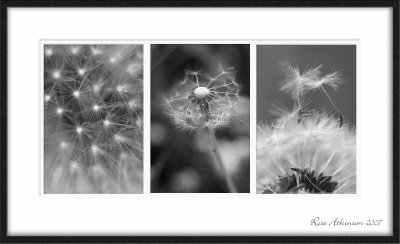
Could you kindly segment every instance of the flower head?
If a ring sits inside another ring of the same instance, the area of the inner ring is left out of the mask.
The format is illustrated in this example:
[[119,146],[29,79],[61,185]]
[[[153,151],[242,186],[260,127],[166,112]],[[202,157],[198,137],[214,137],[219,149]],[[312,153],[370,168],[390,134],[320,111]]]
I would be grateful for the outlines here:
[[[282,66],[286,79],[281,86],[281,90],[289,93],[294,101],[294,107],[288,110],[277,105],[273,113],[279,117],[270,125],[262,125],[258,127],[257,136],[257,193],[355,193],[356,187],[356,138],[354,130],[350,128],[349,124],[345,124],[342,114],[325,89],[324,85],[335,89],[342,81],[342,74],[339,70],[321,77],[320,65],[306,70],[301,74],[298,68],[286,63]],[[320,112],[306,109],[310,101],[305,95],[314,89],[318,89],[324,92],[334,108],[340,114],[338,119],[324,112]]]
[[339,127],[339,122],[336,118],[325,113],[315,113],[303,119],[299,122],[297,118],[287,118],[280,128],[274,128],[267,125],[262,125],[258,127],[257,136],[257,193],[355,193],[356,181],[356,143],[355,132],[347,126]]
[[175,85],[163,99],[164,111],[177,127],[190,131],[204,127],[215,128],[226,126],[229,124],[231,117],[239,113],[236,106],[240,99],[240,85],[234,80],[235,73],[233,68],[229,68],[225,70],[219,65],[219,74],[213,78],[201,73],[192,71],[186,71],[184,80]]
[[[45,67],[44,82],[45,100],[44,107],[44,137],[45,193],[138,193],[142,191],[142,128],[138,126],[138,121],[142,121],[142,46],[132,45],[81,45],[77,46],[63,45],[52,45],[45,48],[44,69]],[[117,63],[110,64],[109,57],[117,55],[120,59]],[[137,69],[132,72],[128,72],[126,67],[132,64],[138,64]],[[52,50],[51,56],[46,50]]]

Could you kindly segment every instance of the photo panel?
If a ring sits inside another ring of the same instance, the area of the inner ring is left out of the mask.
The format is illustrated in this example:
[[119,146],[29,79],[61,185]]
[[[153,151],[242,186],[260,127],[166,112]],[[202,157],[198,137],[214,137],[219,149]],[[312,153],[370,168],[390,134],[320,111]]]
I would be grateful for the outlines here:
[[143,45],[54,45],[45,44],[43,49],[44,63],[44,193],[69,194],[80,193],[84,194],[93,193],[99,194],[108,193],[143,193]]
[[257,194],[356,194],[356,56],[356,45],[257,45],[257,52]]
[[151,44],[151,193],[250,193],[250,188],[250,77],[250,45],[246,44]]

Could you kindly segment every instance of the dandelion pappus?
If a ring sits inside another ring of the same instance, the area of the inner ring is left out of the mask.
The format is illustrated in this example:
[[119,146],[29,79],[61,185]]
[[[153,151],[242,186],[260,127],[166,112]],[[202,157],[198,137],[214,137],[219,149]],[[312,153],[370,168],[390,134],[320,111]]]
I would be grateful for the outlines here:
[[240,86],[234,79],[234,71],[232,67],[225,70],[219,65],[219,75],[212,77],[197,71],[186,71],[184,80],[176,84],[168,95],[164,97],[164,105],[166,114],[170,117],[177,126],[185,130],[193,130],[206,127],[211,128],[215,128],[225,126],[230,123],[231,117],[240,113],[236,106],[240,100]]

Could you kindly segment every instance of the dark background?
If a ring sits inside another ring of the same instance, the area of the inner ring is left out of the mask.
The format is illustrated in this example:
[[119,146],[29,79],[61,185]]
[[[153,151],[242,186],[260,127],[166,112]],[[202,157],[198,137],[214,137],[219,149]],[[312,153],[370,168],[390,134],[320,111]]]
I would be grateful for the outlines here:
[[[345,82],[339,85],[335,92],[331,87],[325,87],[330,97],[342,113],[345,119],[352,125],[356,125],[356,45],[259,45],[257,48],[257,123],[264,122],[272,123],[275,117],[270,112],[271,108],[282,99],[286,104],[291,105],[291,100],[289,95],[279,90],[279,85],[285,78],[279,68],[279,63],[287,61],[294,66],[298,66],[301,72],[308,66],[318,65],[322,64],[322,75],[330,73],[332,69],[342,71]],[[326,95],[320,91],[316,91],[312,97],[312,101],[309,108],[317,110],[324,110],[333,114],[337,114]]]
[[250,45],[205,44],[171,45],[151,45],[151,175],[151,192],[195,192],[214,193],[227,192],[224,182],[218,177],[214,160],[210,151],[208,137],[205,133],[197,132],[188,133],[177,129],[165,115],[160,106],[162,102],[161,97],[178,81],[183,78],[185,69],[190,68],[199,70],[213,76],[218,74],[217,68],[220,63],[224,68],[235,67],[237,74],[235,80],[242,85],[241,94],[247,102],[242,104],[247,112],[241,116],[233,118],[229,127],[217,129],[216,133],[221,154],[229,155],[229,159],[224,162],[228,171],[232,172],[232,178],[239,192],[249,192],[250,177],[249,172],[250,161],[249,156],[249,116],[250,74]]

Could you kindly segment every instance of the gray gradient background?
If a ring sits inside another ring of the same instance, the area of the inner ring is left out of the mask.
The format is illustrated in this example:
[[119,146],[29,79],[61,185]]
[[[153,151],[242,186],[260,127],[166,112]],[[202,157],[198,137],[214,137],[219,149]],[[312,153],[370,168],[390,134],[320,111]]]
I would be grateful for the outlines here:
[[[322,75],[330,73],[332,69],[337,70],[342,70],[345,82],[339,86],[335,92],[331,87],[325,87],[328,93],[347,121],[354,126],[356,125],[356,45],[257,45],[257,123],[266,122],[270,124],[275,118],[270,112],[273,107],[278,101],[283,101],[286,105],[293,105],[289,95],[283,92],[279,91],[279,83],[285,79],[279,67],[279,63],[287,61],[293,65],[299,67],[301,72],[308,66],[323,64]],[[333,114],[337,114],[326,95],[322,92],[318,91],[311,97],[312,101],[309,108],[319,110],[323,110]]]

